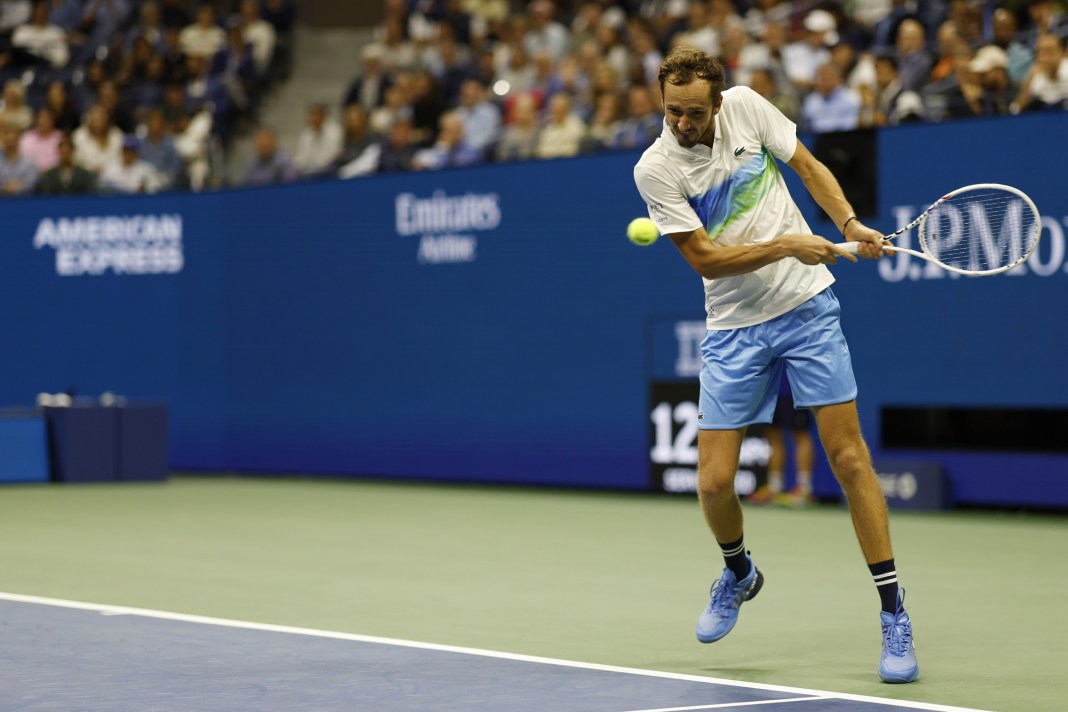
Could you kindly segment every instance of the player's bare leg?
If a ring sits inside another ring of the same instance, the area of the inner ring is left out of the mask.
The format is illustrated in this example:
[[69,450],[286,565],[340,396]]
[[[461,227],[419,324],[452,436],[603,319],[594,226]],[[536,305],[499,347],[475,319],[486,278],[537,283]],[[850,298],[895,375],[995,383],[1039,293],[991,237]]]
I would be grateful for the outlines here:
[[890,538],[886,503],[871,461],[870,454],[861,434],[855,402],[813,408],[822,441],[833,471],[845,493],[857,537],[882,600],[881,620],[883,647],[877,671],[882,680],[892,683],[908,683],[918,678],[918,665],[913,642],[912,623],[903,606],[904,590],[899,589]]
[[868,564],[885,561],[893,558],[886,503],[872,464],[869,450],[861,434],[855,401],[813,408],[820,436],[832,470],[845,493],[853,523],[860,546]]
[[746,429],[732,430],[701,430],[698,437],[699,459],[698,494],[704,516],[718,543],[727,566],[710,591],[711,600],[698,621],[696,632],[700,642],[709,643],[718,640],[731,631],[737,621],[738,611],[742,603],[754,597],[763,585],[763,576],[753,563],[745,549],[743,538],[743,513],[734,485],[741,445]]
[[743,513],[735,489],[734,482],[737,471],[741,446],[746,430],[742,428],[734,430],[700,430],[698,437],[699,463],[698,470],[698,495],[705,520],[718,542],[725,543],[735,541],[743,536]]

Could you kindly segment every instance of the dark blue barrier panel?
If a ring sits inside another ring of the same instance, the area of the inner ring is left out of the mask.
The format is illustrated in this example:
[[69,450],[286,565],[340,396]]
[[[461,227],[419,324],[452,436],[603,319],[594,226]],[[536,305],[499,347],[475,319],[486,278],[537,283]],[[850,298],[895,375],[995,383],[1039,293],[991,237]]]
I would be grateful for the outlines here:
[[49,482],[50,472],[46,426],[44,418],[39,412],[22,409],[12,409],[0,412],[0,483],[18,483]]
[[162,481],[167,479],[169,472],[168,425],[167,408],[161,405],[143,404],[129,404],[113,408],[116,419],[116,441],[117,479],[123,481]]
[[50,407],[45,409],[49,433],[53,479],[59,482],[96,482],[115,481],[117,477],[116,438],[117,419],[114,409],[94,406],[82,406],[75,405],[68,407]]
[[[0,351],[0,404],[29,404],[37,392],[118,393],[132,399],[165,402],[170,408],[171,464],[174,468],[327,473],[629,488],[648,488],[648,384],[654,375],[654,354],[683,347],[672,325],[702,320],[701,282],[665,239],[648,248],[633,247],[622,234],[628,220],[645,212],[631,179],[634,154],[193,195],[0,202],[6,235],[0,267],[0,327],[9,347]],[[878,134],[878,216],[868,222],[884,231],[952,187],[981,180],[1011,183],[1032,194],[1046,219],[1040,254],[1018,275],[960,281],[896,260],[835,267],[844,322],[856,362],[862,422],[877,456],[887,456],[878,440],[880,407],[898,404],[1068,406],[1068,373],[1060,365],[1065,345],[1057,314],[1068,293],[1063,232],[1068,206],[1056,174],[1063,162],[1065,117],[1058,115],[893,129]],[[1019,155],[980,150],[993,134],[1008,142],[1012,133],[1045,150]],[[958,485],[962,478],[988,476],[958,462],[944,465],[960,499],[977,489]],[[807,199],[801,199],[814,227],[838,238]],[[1066,459],[1051,457],[1060,481],[1068,481]],[[826,469],[817,475],[816,488],[834,489]]]
[[876,460],[874,464],[888,506],[892,509],[938,510],[950,508],[953,502],[951,484],[938,462],[930,460],[901,460],[885,458]]

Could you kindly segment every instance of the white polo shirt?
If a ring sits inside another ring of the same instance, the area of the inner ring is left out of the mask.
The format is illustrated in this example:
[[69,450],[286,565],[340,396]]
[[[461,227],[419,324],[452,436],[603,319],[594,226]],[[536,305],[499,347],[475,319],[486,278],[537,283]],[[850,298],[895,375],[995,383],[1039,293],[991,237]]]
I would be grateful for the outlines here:
[[[682,148],[666,124],[660,137],[646,150],[634,169],[635,184],[649,208],[649,215],[662,234],[687,233],[704,226],[711,240],[726,246],[756,245],[787,233],[812,233],[789,193],[776,159],[789,162],[796,148],[796,126],[751,88],[738,86],[724,91],[712,148],[699,144],[691,148]],[[722,330],[755,325],[778,316],[809,300],[834,282],[831,272],[823,265],[807,266],[791,256],[746,274],[705,281],[707,329]]]

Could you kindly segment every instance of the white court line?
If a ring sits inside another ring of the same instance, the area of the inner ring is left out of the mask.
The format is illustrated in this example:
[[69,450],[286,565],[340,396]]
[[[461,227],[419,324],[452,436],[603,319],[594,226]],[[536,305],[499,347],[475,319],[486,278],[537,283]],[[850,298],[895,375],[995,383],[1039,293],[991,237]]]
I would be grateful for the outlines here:
[[733,709],[739,707],[801,702],[808,701],[819,701],[831,699],[837,699],[832,696],[814,696],[812,697],[806,697],[766,700],[742,702],[724,703],[705,705],[665,708],[633,710],[627,712],[686,712],[694,710]]
[[107,616],[130,615],[157,619],[241,629],[316,637],[427,650],[573,668],[617,673],[798,694],[807,698],[838,699],[888,705],[935,712],[988,712],[976,709],[834,692],[683,674],[557,659],[473,648],[297,627],[226,619],[146,609],[74,601],[37,596],[0,592],[0,600],[72,609],[94,611]]

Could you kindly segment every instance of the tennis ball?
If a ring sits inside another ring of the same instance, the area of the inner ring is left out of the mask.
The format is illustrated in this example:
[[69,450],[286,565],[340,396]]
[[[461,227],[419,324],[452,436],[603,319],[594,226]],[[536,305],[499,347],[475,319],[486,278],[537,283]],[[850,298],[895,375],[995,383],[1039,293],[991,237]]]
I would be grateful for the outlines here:
[[627,228],[627,235],[631,242],[637,245],[646,246],[653,244],[658,238],[660,234],[654,222],[650,219],[645,217],[635,219],[630,222]]

